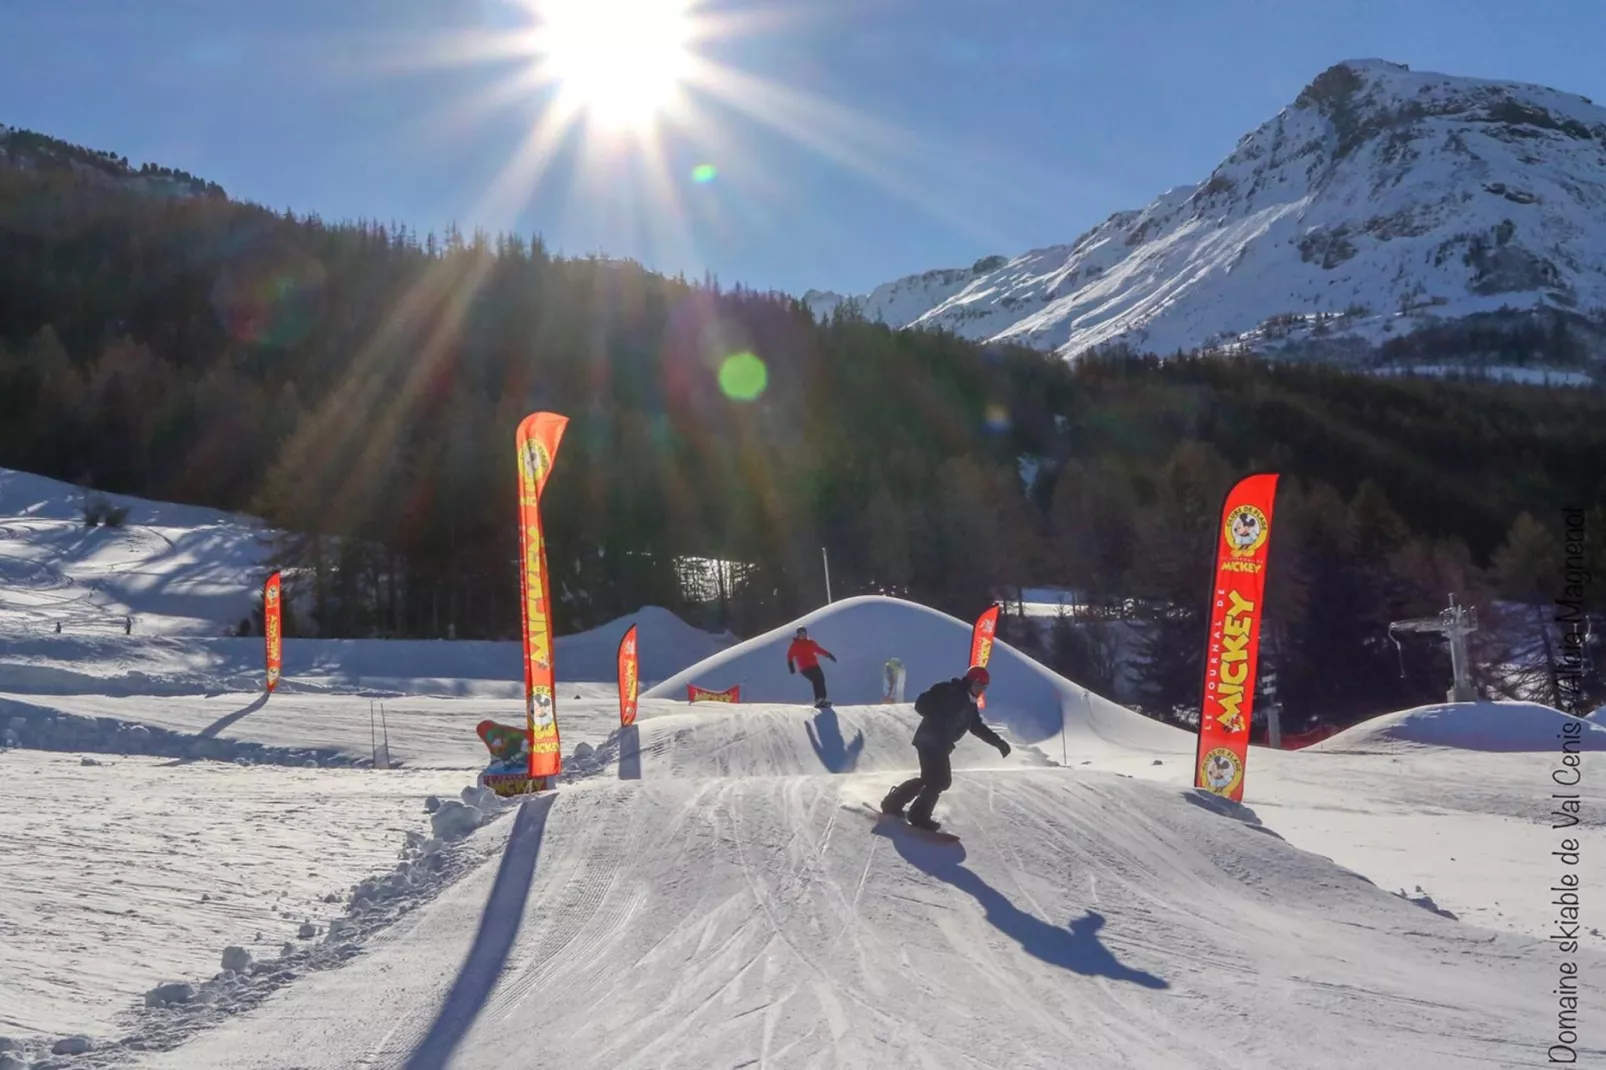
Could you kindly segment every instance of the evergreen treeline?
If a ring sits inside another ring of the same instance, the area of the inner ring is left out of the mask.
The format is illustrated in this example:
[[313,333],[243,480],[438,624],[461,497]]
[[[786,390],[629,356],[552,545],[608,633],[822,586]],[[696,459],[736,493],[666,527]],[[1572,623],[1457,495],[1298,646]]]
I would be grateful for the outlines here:
[[225,196],[223,188],[215,183],[201,179],[185,171],[148,163],[143,164],[136,170],[131,168],[127,157],[100,150],[93,150],[33,131],[0,126],[0,164],[9,160],[35,170],[60,171],[82,175],[97,173],[111,179],[125,179],[135,175],[167,179],[190,194],[221,198]]
[[[1073,366],[1029,349],[974,345],[942,333],[893,332],[847,313],[818,324],[791,298],[655,276],[630,261],[552,257],[537,238],[416,234],[370,222],[334,225],[213,197],[159,198],[70,171],[0,169],[0,464],[121,492],[255,513],[293,534],[276,551],[314,608],[302,626],[323,635],[517,637],[512,429],[526,412],[549,408],[572,418],[543,503],[559,632],[587,628],[650,603],[743,635],[777,625],[822,602],[821,546],[829,552],[833,595],[879,592],[911,598],[968,619],[1003,591],[1052,584],[1086,590],[1093,619],[1053,629],[1040,655],[1093,686],[1115,674],[1108,629],[1142,620],[1142,705],[1171,717],[1198,702],[1205,590],[1222,494],[1234,479],[1257,468],[1281,471],[1261,678],[1290,730],[1441,698],[1449,680],[1441,642],[1408,639],[1402,657],[1384,631],[1390,619],[1436,613],[1451,592],[1494,613],[1498,598],[1541,605],[1560,592],[1562,507],[1590,506],[1595,576],[1606,577],[1606,400],[1594,392],[1368,377],[1316,366],[1107,352]],[[1547,679],[1533,664],[1555,640],[1533,613],[1518,614],[1511,649],[1483,649],[1483,663],[1521,664],[1531,686]],[[762,360],[768,378],[755,401],[721,391],[722,362],[745,351]],[[1595,582],[1590,610],[1606,619],[1606,579]]]

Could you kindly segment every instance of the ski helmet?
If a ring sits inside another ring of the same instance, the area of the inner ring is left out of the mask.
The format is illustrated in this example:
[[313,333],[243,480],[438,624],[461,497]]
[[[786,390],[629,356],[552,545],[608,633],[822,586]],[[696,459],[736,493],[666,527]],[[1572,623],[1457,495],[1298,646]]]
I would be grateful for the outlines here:
[[979,683],[984,687],[989,686],[990,682],[990,675],[987,669],[981,666],[973,666],[967,672],[964,678],[966,682],[972,684]]

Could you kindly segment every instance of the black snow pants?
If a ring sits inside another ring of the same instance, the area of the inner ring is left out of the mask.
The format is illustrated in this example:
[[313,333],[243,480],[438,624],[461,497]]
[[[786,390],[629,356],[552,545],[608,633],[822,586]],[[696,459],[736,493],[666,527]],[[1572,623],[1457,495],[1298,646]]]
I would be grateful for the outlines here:
[[826,687],[823,669],[816,665],[800,669],[801,674],[812,683],[815,703],[818,703],[826,699]]
[[908,817],[911,821],[929,819],[940,794],[951,786],[951,754],[948,750],[929,748],[918,748],[920,775],[898,785],[886,797],[881,808],[885,811],[902,811],[908,806]]

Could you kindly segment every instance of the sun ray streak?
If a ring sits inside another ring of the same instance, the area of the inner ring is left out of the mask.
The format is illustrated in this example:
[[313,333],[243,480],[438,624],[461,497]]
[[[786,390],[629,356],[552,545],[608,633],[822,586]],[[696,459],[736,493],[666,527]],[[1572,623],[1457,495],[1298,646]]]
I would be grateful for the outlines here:
[[[919,143],[903,130],[886,123],[876,122],[832,103],[726,66],[704,71],[696,84],[725,104],[918,207],[946,223],[976,233],[985,232],[962,211],[929,191],[933,187],[920,165]],[[911,161],[905,168],[891,166],[895,153]]]
[[491,183],[472,212],[472,217],[494,225],[510,223],[528,203],[557,155],[557,148],[574,123],[578,110],[573,102],[556,101],[551,109],[540,117]]
[[443,100],[441,106],[419,117],[417,124],[421,132],[429,136],[454,136],[506,108],[527,106],[532,98],[553,88],[554,83],[549,74],[534,66],[527,67],[480,89],[472,94]]

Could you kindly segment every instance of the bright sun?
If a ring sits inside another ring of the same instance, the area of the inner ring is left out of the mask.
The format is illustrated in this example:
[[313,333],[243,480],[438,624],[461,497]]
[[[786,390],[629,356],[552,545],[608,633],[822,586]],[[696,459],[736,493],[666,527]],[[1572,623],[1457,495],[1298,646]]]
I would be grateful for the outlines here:
[[534,39],[547,78],[557,83],[565,111],[572,109],[605,128],[637,130],[650,125],[673,100],[690,68],[692,24],[688,11],[690,0],[540,0],[535,9],[541,22]]

